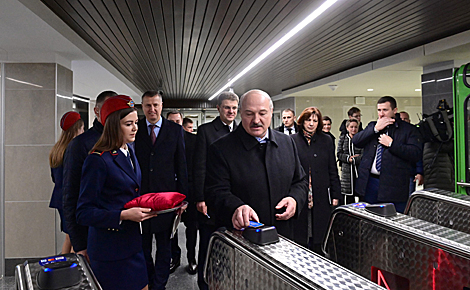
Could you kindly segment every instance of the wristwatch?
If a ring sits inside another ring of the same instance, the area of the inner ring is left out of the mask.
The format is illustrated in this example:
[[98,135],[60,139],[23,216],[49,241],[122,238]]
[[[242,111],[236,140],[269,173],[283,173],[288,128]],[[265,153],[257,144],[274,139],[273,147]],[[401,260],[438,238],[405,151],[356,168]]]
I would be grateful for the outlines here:
[[388,145],[388,147],[391,147],[393,141],[390,141]]

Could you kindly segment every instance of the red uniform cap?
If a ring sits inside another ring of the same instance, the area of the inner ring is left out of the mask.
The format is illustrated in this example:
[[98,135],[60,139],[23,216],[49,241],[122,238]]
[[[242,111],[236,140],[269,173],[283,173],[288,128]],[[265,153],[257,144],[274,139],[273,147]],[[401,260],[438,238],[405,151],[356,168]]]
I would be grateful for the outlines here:
[[121,109],[132,108],[134,107],[134,102],[129,96],[123,95],[119,95],[108,98],[101,107],[100,113],[101,123],[104,125],[107,118],[110,114]]
[[62,116],[60,123],[60,127],[65,131],[67,130],[74,125],[77,121],[81,119],[80,114],[76,112],[70,111],[69,111]]

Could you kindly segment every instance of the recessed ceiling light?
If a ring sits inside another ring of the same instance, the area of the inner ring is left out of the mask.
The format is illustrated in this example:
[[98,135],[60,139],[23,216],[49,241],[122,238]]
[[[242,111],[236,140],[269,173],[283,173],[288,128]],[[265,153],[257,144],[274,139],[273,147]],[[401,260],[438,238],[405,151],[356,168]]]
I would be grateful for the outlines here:
[[257,58],[237,75],[233,78],[222,88],[214,94],[208,99],[209,101],[213,99],[217,96],[223,91],[244,75],[249,71],[281,46],[287,41],[315,19],[339,0],[326,0],[323,4],[316,9],[291,30],[269,48]]
[[368,89],[366,90],[370,92],[371,92],[375,90],[370,88]]
[[420,92],[422,90],[420,89],[415,89],[416,92]]

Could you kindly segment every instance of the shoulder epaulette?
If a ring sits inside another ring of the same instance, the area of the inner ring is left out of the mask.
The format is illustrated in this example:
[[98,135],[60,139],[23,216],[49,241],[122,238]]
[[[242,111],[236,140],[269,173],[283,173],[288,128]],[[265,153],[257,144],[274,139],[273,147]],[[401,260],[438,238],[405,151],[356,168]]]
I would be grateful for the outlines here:
[[93,152],[90,153],[92,154],[97,154],[101,156],[104,152],[93,151]]

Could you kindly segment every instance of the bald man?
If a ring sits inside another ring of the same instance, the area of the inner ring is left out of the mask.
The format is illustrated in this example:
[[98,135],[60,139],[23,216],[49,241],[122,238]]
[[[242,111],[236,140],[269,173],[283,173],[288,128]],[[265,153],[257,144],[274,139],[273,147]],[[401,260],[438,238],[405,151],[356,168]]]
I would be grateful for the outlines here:
[[304,204],[307,196],[308,184],[305,173],[301,166],[293,140],[288,136],[280,132],[270,129],[273,110],[272,100],[268,94],[260,90],[250,90],[240,98],[242,124],[232,133],[218,140],[211,145],[208,152],[205,196],[209,207],[214,209],[216,216],[214,220],[218,221],[220,226],[232,227],[236,229],[241,229],[248,226],[250,220],[258,221],[266,225],[273,225],[277,227],[278,233],[288,238],[293,239],[292,218],[298,215]]

